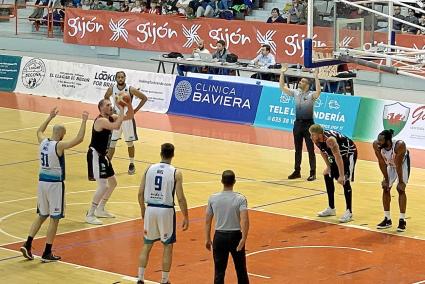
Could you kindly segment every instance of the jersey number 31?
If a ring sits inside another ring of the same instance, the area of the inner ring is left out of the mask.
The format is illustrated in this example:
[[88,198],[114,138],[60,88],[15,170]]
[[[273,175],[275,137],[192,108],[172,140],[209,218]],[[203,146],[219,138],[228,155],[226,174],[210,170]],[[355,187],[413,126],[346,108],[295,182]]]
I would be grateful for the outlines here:
[[42,167],[49,167],[48,154],[41,153],[41,161]]

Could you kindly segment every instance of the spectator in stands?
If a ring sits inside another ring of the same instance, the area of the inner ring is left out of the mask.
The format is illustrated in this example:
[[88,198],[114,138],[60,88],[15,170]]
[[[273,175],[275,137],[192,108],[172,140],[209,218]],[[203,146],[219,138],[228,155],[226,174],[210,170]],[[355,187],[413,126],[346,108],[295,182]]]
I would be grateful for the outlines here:
[[159,7],[157,2],[153,1],[151,3],[151,8],[149,9],[149,13],[152,14],[162,15],[161,14],[161,8]]
[[[399,6],[394,6],[394,17],[403,20],[405,20],[405,18],[402,14],[401,16],[401,7]],[[403,23],[397,21],[393,21],[393,30],[396,31],[401,31]]]
[[[405,18],[402,14],[401,16],[401,7],[399,6],[394,6],[394,12],[393,17],[398,19],[405,20]],[[401,30],[403,25],[404,24],[396,20],[393,20],[393,31],[397,33],[402,31]],[[386,28],[377,29],[376,31],[379,32],[387,32],[388,30],[387,26]],[[380,20],[387,22],[389,20],[385,17],[379,17],[378,15],[377,19]]]
[[120,2],[120,6],[119,11],[122,12],[129,12],[130,8],[129,5],[129,1],[127,0],[122,1],[124,2]]
[[[419,23],[418,19],[414,16],[415,13],[413,9],[408,9],[408,15],[405,19],[405,21],[418,25]],[[403,24],[402,29],[402,33],[406,33],[415,34],[417,33],[417,28],[411,26],[406,24]]]
[[198,18],[203,16],[206,17],[210,17],[210,18],[214,16],[214,12],[216,7],[216,1],[212,0],[201,0],[199,5],[196,10],[196,17]]
[[232,5],[232,1],[230,0],[220,0],[218,4],[219,9],[222,10],[229,10],[229,7],[233,6]]
[[82,5],[81,0],[72,0],[71,3],[72,1],[72,6],[70,7],[78,8],[82,7]]
[[273,8],[271,12],[271,16],[268,18],[267,23],[286,23],[287,21],[287,20],[283,18],[280,14],[280,12],[278,8]]
[[[273,54],[271,54],[271,50],[270,45],[264,44],[261,48],[261,53],[254,59],[249,63],[253,64],[257,67],[266,69],[270,66],[276,64],[275,58]],[[270,80],[272,76],[271,75],[273,74],[256,73],[251,76],[251,78],[258,78],[264,80]]]
[[38,30],[37,26],[40,25],[40,21],[37,21],[37,19],[42,19],[42,18],[44,14],[44,8],[48,6],[49,0],[37,0],[35,3],[36,6],[32,13],[30,14],[29,19],[30,21],[34,21],[35,26],[36,24],[36,29]]
[[113,1],[111,0],[107,0],[106,6],[103,6],[102,10],[111,11],[118,11],[118,9],[117,8],[113,6]]
[[425,14],[422,14],[420,19],[419,20],[419,25],[423,27],[423,29],[418,29],[417,34],[418,35],[425,35]]
[[[214,54],[213,52],[212,58],[219,62],[223,62],[222,63],[226,62],[227,56],[229,53],[226,47],[226,44],[224,40],[218,40],[216,44],[216,50]],[[217,74],[228,75],[229,73],[229,69],[219,68],[209,68],[208,72],[213,74]]]
[[176,6],[178,9],[178,13],[182,15],[186,15],[186,10],[190,2],[190,0],[178,0],[176,4]]
[[91,10],[103,10],[104,6],[99,0],[94,0],[91,6]]
[[[201,39],[197,41],[196,46],[193,50],[192,53],[191,58],[200,58],[200,54],[210,54],[209,50],[205,48],[204,40]],[[180,65],[178,63],[177,67],[177,71],[180,76],[184,76],[184,72],[195,72],[202,73],[202,72],[204,68],[200,67],[200,68],[192,66]]]
[[270,45],[266,44],[263,44],[261,48],[261,52],[256,58],[251,61],[251,65],[252,64],[258,67],[262,67],[267,68],[272,65],[276,64],[274,55],[272,53],[271,55],[271,50]]
[[141,2],[140,0],[136,0],[135,3],[131,9],[130,12],[135,13],[141,13],[142,11]]
[[292,3],[292,8],[289,10],[288,23],[293,24],[298,24],[302,25],[306,24],[307,20],[307,7],[305,3],[300,0],[293,0]]
[[162,14],[178,13],[178,8],[177,6],[178,0],[168,0],[162,4]]
[[91,0],[84,0],[82,4],[82,7],[80,7],[84,10],[90,10],[91,8],[91,4],[92,6]]
[[228,51],[226,47],[226,44],[224,40],[218,40],[216,44],[216,51],[217,52],[213,53],[213,59],[217,59],[220,62],[226,62],[227,54],[228,56]]

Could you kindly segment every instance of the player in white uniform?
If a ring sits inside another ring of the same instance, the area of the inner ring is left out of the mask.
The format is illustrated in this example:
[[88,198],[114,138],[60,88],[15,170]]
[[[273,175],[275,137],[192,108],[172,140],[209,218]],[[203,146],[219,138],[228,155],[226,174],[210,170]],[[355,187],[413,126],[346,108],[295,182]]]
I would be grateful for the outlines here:
[[392,129],[383,131],[378,135],[378,139],[373,144],[375,154],[378,160],[379,166],[384,178],[382,182],[383,195],[382,198],[384,210],[384,220],[376,226],[379,229],[391,228],[392,224],[390,213],[390,208],[391,196],[390,191],[394,183],[398,180],[397,189],[399,196],[400,216],[397,231],[401,232],[405,231],[406,227],[405,215],[406,209],[407,199],[405,191],[406,185],[408,181],[410,173],[410,158],[409,153],[404,142],[400,140],[394,141],[392,139],[394,131]]
[[85,133],[86,123],[88,116],[88,112],[83,112],[82,117],[82,121],[79,132],[75,138],[68,142],[62,141],[66,133],[66,128],[62,125],[54,125],[51,138],[46,138],[44,132],[52,119],[57,115],[58,111],[54,108],[45,122],[41,125],[37,131],[37,137],[40,144],[39,150],[40,158],[40,165],[38,191],[37,212],[39,215],[33,223],[30,230],[27,240],[20,249],[24,257],[30,260],[34,260],[31,249],[33,239],[46,219],[50,216],[50,221],[46,238],[46,246],[42,258],[42,262],[51,262],[60,260],[60,257],[53,255],[51,250],[53,241],[58,227],[59,220],[64,217],[65,202],[64,199],[65,161],[64,150],[71,148],[79,144],[83,141]]
[[[135,152],[134,141],[138,140],[136,128],[136,124],[133,115],[124,120],[119,130],[113,130],[110,146],[109,144],[108,157],[111,161],[115,151],[115,147],[118,140],[121,139],[122,134],[124,134],[124,138],[128,148],[128,153],[130,161],[128,172],[129,175],[133,175],[135,172],[135,167],[134,162]],[[134,96],[140,99],[138,106],[134,110],[134,114],[146,103],[147,97],[143,93],[136,89],[126,84],[126,74],[122,71],[116,72],[116,84],[108,88],[108,89],[104,97],[106,99],[110,99],[114,106],[115,113],[119,114],[119,110],[116,104],[116,96],[123,91],[129,95],[132,101]]]
[[[142,217],[144,220],[144,243],[140,258],[140,262],[138,276],[138,284],[144,284],[144,272],[148,262],[149,254],[155,241],[161,240],[164,246],[162,274],[161,283],[169,283],[168,279],[171,266],[173,245],[176,241],[176,234],[175,230],[176,224],[176,219],[174,207],[174,193],[176,193],[179,205],[184,218],[182,226],[183,230],[187,230],[189,225],[187,205],[186,199],[183,190],[183,180],[182,173],[171,165],[171,161],[174,156],[174,147],[171,143],[166,143],[161,146],[161,162],[150,166],[146,171],[142,179],[138,196]],[[147,208],[144,206],[147,202]]]

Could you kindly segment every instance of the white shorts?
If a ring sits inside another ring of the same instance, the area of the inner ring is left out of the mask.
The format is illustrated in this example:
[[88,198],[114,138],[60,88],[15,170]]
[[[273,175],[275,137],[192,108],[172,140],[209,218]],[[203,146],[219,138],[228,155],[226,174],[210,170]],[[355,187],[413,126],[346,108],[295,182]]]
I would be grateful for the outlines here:
[[176,236],[175,232],[176,224],[176,217],[174,208],[155,207],[148,205],[145,212],[144,225],[144,244],[151,244],[156,241],[160,240],[163,244],[171,244],[176,242]]
[[[403,176],[403,181],[406,185],[408,182],[408,181],[410,174],[410,158],[409,154],[407,154],[403,162],[402,168]],[[387,166],[387,170],[389,181],[389,187],[390,189],[393,185],[398,179],[397,170],[396,172],[396,167],[391,166]]]
[[64,218],[65,202],[65,196],[64,194],[65,186],[63,182],[49,182],[39,181],[38,188],[37,213],[43,217],[49,217],[57,219]]
[[136,128],[136,124],[134,119],[129,119],[131,120],[125,120],[123,121],[119,130],[113,130],[112,133],[111,140],[114,141],[120,140],[123,133],[124,135],[125,142],[137,141],[138,139]]

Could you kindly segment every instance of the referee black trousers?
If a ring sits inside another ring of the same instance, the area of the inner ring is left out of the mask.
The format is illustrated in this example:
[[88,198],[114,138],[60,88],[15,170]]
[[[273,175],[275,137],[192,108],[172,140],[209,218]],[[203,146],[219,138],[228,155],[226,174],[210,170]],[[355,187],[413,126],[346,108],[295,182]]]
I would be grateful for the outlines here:
[[303,146],[303,140],[305,140],[306,146],[309,156],[310,171],[310,175],[316,175],[316,158],[314,150],[314,144],[311,139],[309,131],[309,127],[314,124],[314,120],[296,120],[294,123],[293,134],[294,138],[295,156],[295,164],[294,169],[297,173],[301,171],[302,152]]
[[214,284],[224,284],[225,274],[228,262],[229,252],[232,256],[236,271],[238,280],[238,284],[248,284],[249,281],[246,264],[245,248],[238,252],[236,249],[243,234],[239,231],[216,231],[214,236],[213,245],[213,252],[215,269]]

